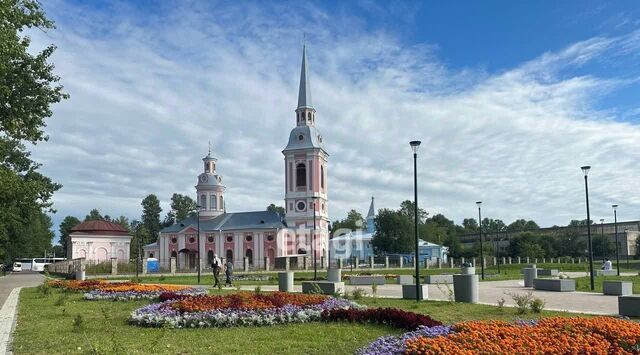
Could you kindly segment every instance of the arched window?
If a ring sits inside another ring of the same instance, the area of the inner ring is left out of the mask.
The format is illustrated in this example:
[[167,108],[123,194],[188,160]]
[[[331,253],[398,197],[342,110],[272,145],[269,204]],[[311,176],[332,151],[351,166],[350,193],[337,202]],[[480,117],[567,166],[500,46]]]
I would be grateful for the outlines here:
[[320,176],[321,184],[321,188],[325,189],[324,188],[324,168],[321,164]]
[[253,265],[253,254],[251,249],[247,249],[246,252],[245,256],[248,258],[249,265]]
[[174,258],[178,257],[177,256],[177,252],[176,251],[172,251],[171,253],[171,257]]
[[205,172],[210,172],[209,165],[209,163],[207,162],[204,163]]
[[310,122],[312,117],[312,116],[311,112],[308,112],[307,117]]
[[220,210],[224,210],[224,203],[223,196],[220,196],[219,199],[219,208]]
[[206,209],[207,207],[207,198],[205,194],[202,194],[200,200],[200,208],[202,209]]
[[212,264],[213,262],[213,260],[214,254],[212,250],[209,250],[207,254],[207,264]]
[[306,185],[306,167],[304,163],[298,163],[296,167],[296,185],[299,187],[305,187]]
[[229,248],[226,252],[226,257],[227,261],[229,261],[233,262],[233,251],[230,249]]
[[211,195],[210,198],[210,207],[212,210],[216,210],[217,208],[217,196],[215,195]]

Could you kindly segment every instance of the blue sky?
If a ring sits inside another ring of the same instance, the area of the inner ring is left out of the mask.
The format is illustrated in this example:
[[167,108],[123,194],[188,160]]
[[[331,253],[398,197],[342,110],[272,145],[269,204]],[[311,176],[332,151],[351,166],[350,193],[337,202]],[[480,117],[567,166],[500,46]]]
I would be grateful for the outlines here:
[[531,218],[546,226],[584,218],[580,165],[592,164],[594,219],[610,218],[610,205],[618,202],[620,219],[640,219],[640,192],[636,185],[640,160],[640,105],[638,101],[640,65],[640,3],[636,1],[597,2],[593,1],[321,2],[91,2],[52,0],[43,4],[58,28],[48,33],[32,32],[35,48],[52,42],[59,47],[53,59],[71,99],[54,107],[54,115],[48,126],[50,141],[35,148],[33,157],[44,164],[43,171],[65,186],[54,197],[57,223],[66,215],[83,216],[93,207],[107,214],[140,218],[140,201],[148,193],[158,194],[166,213],[172,192],[194,195],[193,186],[210,139],[227,186],[227,207],[232,211],[256,210],[283,200],[282,149],[293,126],[303,34],[307,33],[310,79],[319,130],[323,133],[329,154],[330,218],[341,219],[351,207],[365,213],[372,194],[380,208],[394,208],[413,195],[408,140],[422,139],[419,176],[422,205],[431,213],[442,213],[458,221],[475,214],[475,201],[484,200],[487,216],[509,222],[517,218]]

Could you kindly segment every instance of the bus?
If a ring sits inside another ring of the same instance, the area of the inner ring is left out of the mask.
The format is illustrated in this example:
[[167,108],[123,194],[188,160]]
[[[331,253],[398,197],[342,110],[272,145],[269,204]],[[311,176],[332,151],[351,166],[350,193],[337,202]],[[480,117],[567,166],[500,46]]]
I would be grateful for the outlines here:
[[44,271],[46,265],[60,261],[66,260],[66,258],[60,258],[49,257],[45,258],[35,258],[31,259],[31,270],[36,272],[40,272]]

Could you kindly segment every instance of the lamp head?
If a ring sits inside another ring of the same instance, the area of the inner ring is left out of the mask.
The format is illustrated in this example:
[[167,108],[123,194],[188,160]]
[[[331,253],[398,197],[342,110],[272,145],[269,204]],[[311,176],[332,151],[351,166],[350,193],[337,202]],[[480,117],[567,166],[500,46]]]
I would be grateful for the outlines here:
[[604,218],[601,218],[600,221],[602,224],[604,222]]
[[416,153],[421,143],[421,141],[416,141],[418,140],[409,142],[410,145],[413,152]]
[[477,201],[476,204],[479,208],[480,207],[482,203],[482,201]]
[[618,206],[617,204],[613,204],[612,207],[614,211],[616,211]]
[[587,176],[589,171],[591,167],[592,166],[582,166],[581,168],[585,176]]

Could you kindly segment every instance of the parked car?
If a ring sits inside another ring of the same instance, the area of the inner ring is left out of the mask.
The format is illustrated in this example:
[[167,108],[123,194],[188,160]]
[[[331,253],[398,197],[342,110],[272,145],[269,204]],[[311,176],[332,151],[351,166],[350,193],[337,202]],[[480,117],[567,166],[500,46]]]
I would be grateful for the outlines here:
[[21,272],[22,270],[22,263],[20,262],[14,262],[13,264],[12,271],[15,272]]

